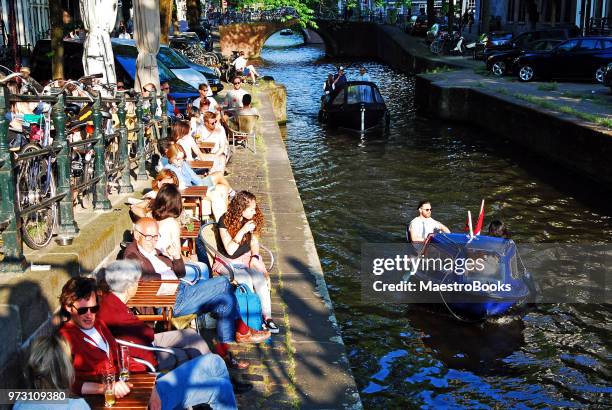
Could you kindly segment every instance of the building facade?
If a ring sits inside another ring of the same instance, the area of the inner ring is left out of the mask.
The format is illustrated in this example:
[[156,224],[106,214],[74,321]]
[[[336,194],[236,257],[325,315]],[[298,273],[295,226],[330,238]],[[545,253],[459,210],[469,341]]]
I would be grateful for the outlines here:
[[1,9],[0,14],[0,33],[2,36],[2,45],[7,46],[9,42],[10,30],[10,18],[9,13],[11,2],[15,12],[15,21],[17,37],[17,44],[21,46],[34,45],[38,39],[48,36],[50,25],[48,0],[0,0],[0,5]]

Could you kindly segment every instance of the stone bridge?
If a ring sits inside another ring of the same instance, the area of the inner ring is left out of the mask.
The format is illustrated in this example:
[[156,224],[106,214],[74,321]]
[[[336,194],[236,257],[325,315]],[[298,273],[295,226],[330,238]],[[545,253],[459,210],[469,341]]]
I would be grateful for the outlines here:
[[320,38],[325,45],[326,53],[330,55],[336,55],[338,51],[337,44],[333,34],[333,28],[338,24],[333,22],[324,20],[316,21],[318,27],[309,27],[305,29],[301,27],[296,19],[290,19],[284,22],[278,21],[273,21],[242,23],[236,23],[219,26],[220,38],[220,47],[223,55],[231,55],[232,51],[236,50],[245,52],[248,57],[255,58],[260,56],[261,49],[268,38],[275,33],[284,29],[290,28],[296,31],[300,31],[304,38],[305,42],[311,42],[312,38]]

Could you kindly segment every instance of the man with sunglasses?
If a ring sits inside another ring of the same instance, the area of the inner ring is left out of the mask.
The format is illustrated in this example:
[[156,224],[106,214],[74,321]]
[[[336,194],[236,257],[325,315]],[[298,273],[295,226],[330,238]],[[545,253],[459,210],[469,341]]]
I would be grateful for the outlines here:
[[440,230],[446,233],[450,233],[450,230],[446,226],[432,218],[432,208],[431,204],[428,200],[419,201],[418,208],[419,216],[415,217],[410,223],[409,228],[411,242],[424,242],[428,235],[432,233],[436,230]]
[[241,88],[242,80],[240,77],[235,77],[232,83],[234,88],[227,92],[224,105],[227,110],[233,110],[237,109],[242,108],[242,99],[246,92],[245,90]]
[[[76,277],[71,279],[64,285],[60,298],[62,313],[68,319],[58,332],[70,345],[76,377],[71,389],[78,395],[94,394],[104,395],[104,386],[99,382],[104,374],[118,374],[118,344],[106,325],[102,320],[97,319],[98,305],[98,289],[93,278]],[[174,408],[183,408],[207,402],[214,409],[236,409],[236,402],[227,370],[218,356],[207,354],[193,358],[157,379],[150,398],[149,409]],[[114,384],[115,397],[121,399],[130,393],[133,384],[117,380]]]

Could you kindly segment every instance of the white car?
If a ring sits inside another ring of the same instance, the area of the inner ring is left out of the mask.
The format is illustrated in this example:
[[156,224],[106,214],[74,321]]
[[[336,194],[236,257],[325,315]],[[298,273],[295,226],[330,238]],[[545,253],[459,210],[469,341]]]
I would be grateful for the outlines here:
[[[176,51],[165,45],[161,45],[157,58],[160,61],[176,75],[181,80],[189,84],[197,90],[200,84],[205,83],[209,85],[207,78],[203,74],[187,65],[184,60]],[[208,89],[208,96],[212,96],[213,94],[210,87]]]

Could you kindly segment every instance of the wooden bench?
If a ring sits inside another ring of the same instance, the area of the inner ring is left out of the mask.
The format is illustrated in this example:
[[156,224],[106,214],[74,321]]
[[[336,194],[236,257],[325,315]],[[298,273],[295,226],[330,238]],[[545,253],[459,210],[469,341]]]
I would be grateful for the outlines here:
[[204,212],[204,201],[206,200],[206,196],[208,188],[204,186],[192,186],[184,189],[181,193],[181,195],[184,200],[184,206],[188,208],[191,207],[190,203],[195,203],[196,205],[197,216],[199,216],[200,221],[206,217],[210,215]]
[[[117,398],[113,409],[124,409],[147,410],[152,391],[155,385],[156,375],[148,373],[142,373],[138,374],[131,374],[129,381],[133,386],[129,394],[121,399]],[[97,410],[108,409],[104,407],[104,395],[85,395],[84,398],[92,409]]]
[[212,160],[195,160],[191,161],[187,161],[188,165],[193,169],[210,169],[214,166],[214,161]]
[[168,330],[171,328],[171,322],[173,315],[173,308],[176,301],[176,291],[174,295],[162,296],[158,296],[157,293],[161,285],[165,283],[172,283],[179,284],[179,280],[170,280],[166,281],[156,280],[151,281],[140,281],[136,294],[128,301],[127,306],[131,308],[158,308],[162,311],[158,314],[146,314],[138,315],[138,319],[145,321],[164,321]]

